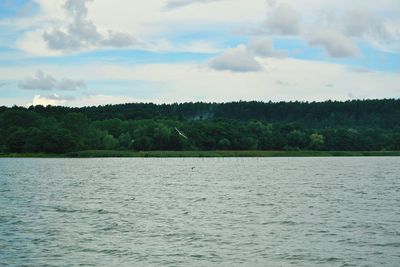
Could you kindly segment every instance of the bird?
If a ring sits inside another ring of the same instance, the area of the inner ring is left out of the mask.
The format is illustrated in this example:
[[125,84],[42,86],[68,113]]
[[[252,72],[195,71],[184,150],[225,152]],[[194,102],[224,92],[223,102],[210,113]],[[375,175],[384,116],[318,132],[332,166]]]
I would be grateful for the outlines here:
[[178,134],[186,139],[188,139],[188,137],[182,133],[175,127],[175,129],[178,133]]

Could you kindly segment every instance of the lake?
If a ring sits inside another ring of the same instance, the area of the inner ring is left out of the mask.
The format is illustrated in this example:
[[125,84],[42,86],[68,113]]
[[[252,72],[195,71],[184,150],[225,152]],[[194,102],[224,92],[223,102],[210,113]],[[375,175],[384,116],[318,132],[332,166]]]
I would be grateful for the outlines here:
[[233,266],[400,266],[400,157],[328,158],[178,158],[161,159],[139,158],[65,159],[0,159],[0,266]]

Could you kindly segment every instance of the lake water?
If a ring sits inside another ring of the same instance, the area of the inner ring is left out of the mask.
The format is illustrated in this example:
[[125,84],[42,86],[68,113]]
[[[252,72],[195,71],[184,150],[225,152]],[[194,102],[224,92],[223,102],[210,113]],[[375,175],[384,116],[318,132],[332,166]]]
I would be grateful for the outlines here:
[[0,266],[235,266],[400,266],[400,157],[364,158],[274,158],[172,159],[118,158],[96,159],[0,159]]

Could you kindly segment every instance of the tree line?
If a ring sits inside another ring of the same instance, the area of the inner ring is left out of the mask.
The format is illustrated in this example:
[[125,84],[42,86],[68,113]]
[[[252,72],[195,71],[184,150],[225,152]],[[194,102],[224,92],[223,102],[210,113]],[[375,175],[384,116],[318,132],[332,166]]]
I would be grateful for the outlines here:
[[[198,103],[164,104],[160,105],[140,103],[77,108],[61,107],[63,106],[0,107],[0,152],[39,152],[58,153],[94,149],[147,151],[152,150],[338,150],[347,151],[400,150],[400,99],[385,99],[383,100],[360,100],[341,102],[334,101],[318,102],[264,102]],[[175,127],[186,135],[187,139],[178,134]]]

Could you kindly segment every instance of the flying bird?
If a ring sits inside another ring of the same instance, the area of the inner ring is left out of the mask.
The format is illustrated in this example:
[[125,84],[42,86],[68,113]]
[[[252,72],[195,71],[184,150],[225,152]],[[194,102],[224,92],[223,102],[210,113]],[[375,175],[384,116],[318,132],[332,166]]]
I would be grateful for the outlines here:
[[186,139],[188,139],[188,137],[182,133],[175,127],[175,129],[178,133],[178,134]]

